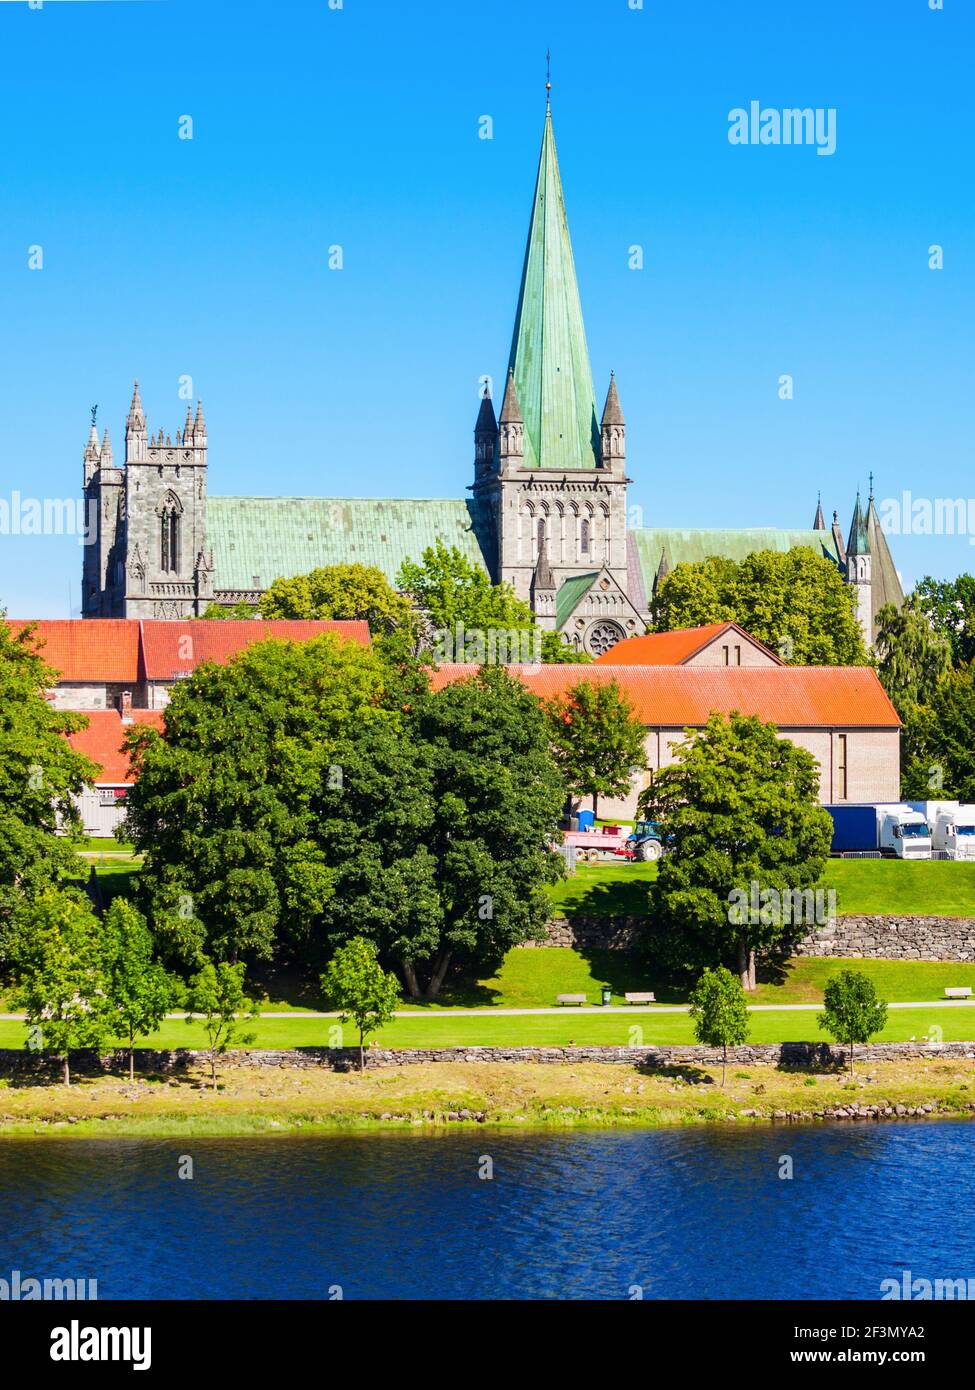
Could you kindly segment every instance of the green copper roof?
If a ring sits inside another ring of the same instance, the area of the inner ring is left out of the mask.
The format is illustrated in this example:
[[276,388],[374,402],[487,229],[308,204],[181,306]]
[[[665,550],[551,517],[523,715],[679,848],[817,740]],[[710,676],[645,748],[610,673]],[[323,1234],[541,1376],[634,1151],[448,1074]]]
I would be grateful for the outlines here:
[[477,503],[460,499],[350,499],[243,497],[209,497],[207,504],[207,548],[213,550],[217,589],[252,589],[255,575],[264,589],[277,578],[304,574],[317,567],[342,563],[359,563],[379,568],[393,582],[404,558],[420,560],[422,551],[439,537],[487,570],[486,556],[491,552],[487,511]]
[[556,628],[561,630],[572,613],[592,586],[599,571],[574,576],[563,582],[556,595]]
[[856,497],[855,508],[846,549],[848,557],[870,554],[870,544],[866,519],[862,509],[859,491]]
[[711,556],[721,556],[740,562],[749,554],[765,550],[784,552],[802,546],[811,548],[816,553],[836,561],[838,557],[832,532],[811,530],[785,530],[776,528],[718,529],[678,529],[640,528],[629,532],[636,550],[648,596],[652,593],[661,555],[665,553],[670,570],[680,563],[701,561]]
[[509,364],[513,374],[525,425],[524,467],[554,469],[596,468],[599,461],[599,433],[589,359],[550,114],[547,110]]

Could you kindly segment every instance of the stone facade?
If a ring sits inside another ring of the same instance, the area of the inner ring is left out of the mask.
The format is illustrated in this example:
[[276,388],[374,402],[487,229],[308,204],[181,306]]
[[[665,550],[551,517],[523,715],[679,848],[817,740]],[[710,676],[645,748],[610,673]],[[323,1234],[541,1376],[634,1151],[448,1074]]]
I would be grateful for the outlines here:
[[[795,956],[838,958],[898,959],[965,962],[975,960],[975,919],[923,916],[849,916],[839,915],[831,925],[816,929],[792,949]],[[628,951],[634,949],[645,926],[645,919],[633,916],[578,915],[570,917],[556,917],[548,920],[544,940],[523,944],[534,947],[569,947],[581,950],[603,949]]]
[[[576,1065],[586,1063],[635,1066],[650,1072],[681,1066],[714,1066],[722,1063],[722,1049],[692,1044],[687,1045],[478,1047],[391,1049],[370,1046],[365,1050],[368,1068],[384,1068],[437,1063],[525,1063],[549,1065]],[[745,1065],[765,1065],[797,1070],[838,1071],[850,1065],[847,1048],[832,1043],[745,1044],[728,1050],[728,1062]],[[262,1049],[230,1050],[220,1058],[220,1068],[328,1068],[337,1072],[358,1070],[359,1049],[304,1048],[273,1050]],[[856,1063],[975,1058],[975,1042],[929,1044],[905,1042],[856,1045]],[[0,1051],[0,1076],[61,1078],[61,1062],[54,1056],[30,1052]],[[201,1050],[138,1050],[136,1063],[140,1072],[177,1072],[192,1067],[209,1067],[209,1054]],[[127,1073],[128,1053],[121,1052],[99,1055],[88,1050],[71,1053],[72,1071],[78,1074]]]

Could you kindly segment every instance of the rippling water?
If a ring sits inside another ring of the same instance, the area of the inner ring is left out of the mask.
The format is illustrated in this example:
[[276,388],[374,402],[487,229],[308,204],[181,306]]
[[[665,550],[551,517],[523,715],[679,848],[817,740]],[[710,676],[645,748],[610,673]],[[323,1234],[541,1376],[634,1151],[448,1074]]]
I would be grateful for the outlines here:
[[[23,1276],[97,1278],[99,1298],[323,1298],[337,1284],[346,1298],[625,1298],[638,1285],[646,1298],[879,1298],[881,1280],[908,1268],[920,1277],[975,1277],[975,1210],[970,1179],[975,1127],[961,1122],[778,1129],[516,1134],[494,1132],[221,1140],[16,1140],[0,1142],[0,1278],[19,1268]],[[193,1180],[177,1177],[182,1154],[193,1157]],[[793,1160],[793,1180],[778,1177],[783,1154]],[[485,1155],[493,1162],[493,1179],[479,1178]]]

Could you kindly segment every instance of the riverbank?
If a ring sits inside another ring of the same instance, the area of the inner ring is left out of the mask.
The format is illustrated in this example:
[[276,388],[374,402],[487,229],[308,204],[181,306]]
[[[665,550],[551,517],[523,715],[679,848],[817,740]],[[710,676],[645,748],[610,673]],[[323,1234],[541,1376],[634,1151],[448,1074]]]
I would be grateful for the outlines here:
[[349,1131],[447,1132],[464,1126],[518,1128],[640,1127],[807,1122],[845,1118],[863,1123],[908,1116],[975,1117],[975,1058],[933,1058],[929,1061],[863,1063],[859,1073],[782,1071],[770,1066],[729,1064],[727,1085],[720,1086],[721,1067],[680,1064],[653,1073],[634,1065],[481,1063],[432,1063],[358,1073],[337,1073],[321,1068],[225,1068],[218,1070],[219,1090],[211,1090],[207,1068],[197,1065],[177,1076],[81,1078],[69,1085],[0,1082],[0,1137],[35,1135],[161,1137],[237,1136]]

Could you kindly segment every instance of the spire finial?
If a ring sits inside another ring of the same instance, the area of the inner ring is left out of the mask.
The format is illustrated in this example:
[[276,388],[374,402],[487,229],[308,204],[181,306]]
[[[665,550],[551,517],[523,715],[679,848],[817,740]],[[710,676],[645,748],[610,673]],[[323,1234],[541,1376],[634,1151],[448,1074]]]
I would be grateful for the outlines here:
[[547,110],[550,110],[551,96],[551,53],[547,48],[546,55],[546,98]]
[[873,501],[874,493],[874,477],[872,469],[869,474],[869,500]]

